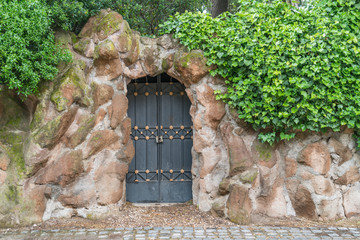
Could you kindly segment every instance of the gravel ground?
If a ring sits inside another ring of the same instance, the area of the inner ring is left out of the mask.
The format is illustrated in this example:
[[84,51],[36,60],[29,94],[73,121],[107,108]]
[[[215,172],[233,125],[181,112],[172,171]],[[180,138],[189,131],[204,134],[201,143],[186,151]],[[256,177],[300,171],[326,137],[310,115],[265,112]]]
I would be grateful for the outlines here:
[[[68,219],[52,219],[39,224],[35,224],[31,226],[20,227],[12,228],[19,230],[29,230],[72,229],[76,228],[83,229],[129,228],[160,227],[200,227],[205,229],[212,228],[233,227],[237,225],[224,218],[220,218],[210,213],[200,212],[195,206],[190,203],[170,205],[168,206],[138,206],[127,203],[121,210],[112,216],[102,219],[86,219],[75,217]],[[355,218],[331,222],[323,222],[311,221],[299,218],[285,219],[270,219],[263,216],[254,216],[253,223],[248,226],[271,226],[294,227],[329,227],[333,226],[337,227],[360,228],[360,218]]]

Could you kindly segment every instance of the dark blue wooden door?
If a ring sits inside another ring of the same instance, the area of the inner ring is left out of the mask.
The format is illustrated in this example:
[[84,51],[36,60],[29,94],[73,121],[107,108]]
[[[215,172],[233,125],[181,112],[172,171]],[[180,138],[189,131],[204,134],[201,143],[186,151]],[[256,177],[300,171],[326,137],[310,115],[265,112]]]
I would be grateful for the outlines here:
[[126,181],[126,196],[128,201],[136,203],[157,202],[170,203],[181,202],[185,202],[192,199],[192,179],[191,170],[192,158],[191,154],[192,142],[192,124],[189,110],[191,104],[185,92],[185,87],[181,84],[167,75],[163,74],[156,77],[148,77],[135,80],[128,85],[128,91],[129,107],[128,114],[132,121],[132,127],[131,136],[135,145],[135,156],[130,165]]

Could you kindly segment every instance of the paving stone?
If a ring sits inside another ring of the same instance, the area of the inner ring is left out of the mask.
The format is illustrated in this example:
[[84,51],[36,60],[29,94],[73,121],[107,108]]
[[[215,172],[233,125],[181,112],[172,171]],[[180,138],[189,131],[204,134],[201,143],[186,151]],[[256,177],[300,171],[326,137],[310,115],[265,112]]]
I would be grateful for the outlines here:
[[55,240],[70,239],[78,240],[83,239],[87,240],[104,239],[139,239],[137,240],[146,239],[260,239],[278,239],[282,240],[289,239],[312,239],[316,240],[321,239],[360,239],[360,229],[356,228],[335,227],[321,228],[314,227],[310,228],[271,227],[258,227],[238,226],[240,227],[218,228],[213,228],[205,229],[201,227],[197,227],[193,228],[189,227],[159,227],[153,228],[149,227],[145,228],[118,228],[96,229],[80,229],[62,230],[58,229],[38,231],[40,230],[25,230],[21,231],[13,230],[0,230],[0,239],[8,240],[27,239],[34,239],[38,240],[47,239]]

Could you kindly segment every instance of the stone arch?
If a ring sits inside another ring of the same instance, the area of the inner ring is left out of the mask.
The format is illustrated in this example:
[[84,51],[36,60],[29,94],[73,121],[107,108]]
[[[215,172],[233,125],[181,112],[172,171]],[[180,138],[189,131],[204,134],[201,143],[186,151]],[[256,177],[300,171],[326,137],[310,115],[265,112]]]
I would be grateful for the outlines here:
[[[209,74],[210,69],[201,51],[197,50],[188,51],[168,34],[155,39],[144,37],[133,31],[120,15],[112,11],[102,10],[98,15],[91,18],[78,36],[62,32],[57,33],[57,40],[73,54],[74,63],[59,66],[60,74],[53,82],[43,83],[37,96],[32,96],[28,108],[35,111],[30,114],[31,124],[23,128],[25,140],[14,148],[0,139],[0,177],[11,175],[7,168],[9,160],[23,160],[25,174],[0,180],[0,193],[12,184],[20,187],[26,200],[19,203],[32,207],[31,219],[38,221],[56,217],[87,216],[101,216],[112,212],[124,203],[124,181],[128,166],[134,154],[134,147],[129,137],[131,125],[127,113],[128,102],[126,96],[127,84],[133,79],[166,73],[185,85],[187,94],[192,103],[190,111],[194,123],[193,158],[193,202],[203,211],[211,210],[238,223],[248,223],[253,215],[276,217],[301,216],[313,219],[336,219],[360,214],[360,207],[354,199],[360,195],[359,153],[352,137],[354,130],[343,128],[341,132],[313,133],[298,133],[297,138],[270,147],[257,141],[258,132],[239,119],[237,112],[215,98],[214,90],[226,91],[224,80]],[[21,153],[16,159],[8,154],[16,151]]]

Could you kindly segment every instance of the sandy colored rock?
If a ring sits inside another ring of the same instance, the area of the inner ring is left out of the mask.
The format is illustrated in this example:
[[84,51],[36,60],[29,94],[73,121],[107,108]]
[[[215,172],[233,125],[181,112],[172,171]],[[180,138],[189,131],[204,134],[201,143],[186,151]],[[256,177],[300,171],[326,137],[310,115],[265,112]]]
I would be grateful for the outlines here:
[[316,142],[316,143],[309,144],[305,149],[303,149],[298,158],[298,162],[303,163],[311,167],[317,172],[321,174],[325,174],[330,170],[331,162],[331,157],[327,147],[324,143],[320,142]]
[[46,186],[44,185],[42,185],[26,184],[24,190],[25,195],[25,199],[30,202],[31,208],[32,206],[35,215],[30,217],[37,219],[35,220],[38,222],[42,221],[42,217],[44,212],[46,208],[46,201],[45,194],[44,194]]
[[112,11],[105,10],[101,10],[99,14],[90,18],[82,29],[80,33],[79,32],[79,37],[84,38],[88,37],[89,38],[94,38],[98,41],[102,41],[103,40],[112,34],[120,30],[122,26],[123,21],[124,21],[121,15],[116,12]]
[[107,39],[96,46],[95,50],[94,57],[95,60],[101,58],[101,59],[110,60],[114,59],[119,58],[119,54],[114,44],[111,40]]
[[196,84],[204,77],[209,73],[210,68],[206,64],[206,59],[204,56],[202,51],[198,50],[193,50],[189,53],[182,50],[179,50],[174,57],[174,64],[173,68],[169,69],[168,74],[174,77],[177,77],[183,80],[184,85],[188,87],[192,84]]
[[58,184],[63,187],[67,185],[75,180],[77,176],[83,172],[82,157],[82,150],[75,150],[77,151],[68,152],[64,154],[57,160],[39,171],[36,178],[36,184],[44,185],[47,184]]
[[286,177],[291,177],[295,175],[297,171],[297,161],[294,159],[289,157],[285,157],[285,169]]
[[238,175],[238,179],[243,183],[245,184],[248,183],[253,184],[256,179],[258,175],[258,169],[254,168],[252,168],[250,169],[245,171]]
[[133,37],[132,34],[132,32],[127,22],[125,21],[124,20],[122,30],[120,34],[115,36],[114,38],[116,39],[117,47],[119,52],[124,53],[128,52],[131,50]]
[[6,171],[0,170],[0,188],[3,183],[4,185],[7,175],[7,173],[5,172]]
[[204,178],[206,175],[211,174],[212,170],[213,171],[220,159],[221,154],[221,150],[218,148],[213,147],[211,148],[207,148],[203,150],[200,156],[200,165],[201,163],[200,172],[200,178]]
[[127,117],[127,118],[124,119],[121,124],[122,139],[122,143],[125,144],[129,141],[130,137],[131,127],[131,119]]
[[127,113],[128,107],[128,100],[125,95],[121,94],[117,95],[115,95],[112,100],[112,106],[111,104],[112,109],[112,113],[111,117],[110,126],[114,129],[121,123]]
[[136,79],[144,77],[147,75],[143,69],[143,68],[140,61],[138,61],[133,64],[129,66],[124,68],[124,70],[123,75],[129,78],[130,79]]
[[272,187],[272,189],[270,195],[266,196],[262,196],[256,199],[257,201],[257,205],[256,203],[257,208],[257,212],[264,214],[270,217],[283,217],[287,216],[287,203],[284,196],[284,190],[283,186],[284,182],[283,179],[278,179]]
[[34,132],[32,134],[32,138],[34,142],[38,144],[43,148],[52,148],[56,145],[67,130],[72,123],[74,119],[79,107],[73,107],[68,110],[68,111],[61,115],[60,115],[53,120],[49,122],[45,125]]
[[229,159],[230,165],[230,176],[233,176],[246,170],[252,167],[254,163],[252,158],[242,138],[238,136],[233,134],[233,130],[234,128],[230,123],[226,123],[221,126],[220,127],[223,140],[227,146],[228,148]]
[[0,145],[0,170],[2,170],[6,171],[9,165],[10,161],[10,159],[4,151],[3,152]]
[[310,219],[317,219],[316,208],[311,196],[311,194],[307,188],[301,184],[296,180],[287,180],[286,184],[292,205],[295,211],[297,216],[302,217],[304,217]]
[[102,119],[104,119],[106,115],[106,112],[102,107],[98,112],[96,116],[95,122],[94,126],[95,124],[95,126],[102,121],[104,120]]
[[129,141],[121,150],[116,153],[116,155],[117,159],[128,163],[129,165],[135,154],[135,150],[134,146],[133,141]]
[[74,148],[83,142],[94,126],[95,122],[95,116],[90,115],[86,117],[84,117],[78,122],[78,126],[79,124],[77,131],[72,134],[72,135],[68,137],[68,142],[65,144],[70,148]]
[[337,154],[341,157],[341,161],[340,161],[339,165],[341,165],[345,162],[351,159],[352,157],[352,153],[350,149],[342,144],[342,143],[334,138],[330,138],[329,143],[328,141],[329,146],[333,148]]
[[328,196],[332,196],[334,194],[335,190],[334,186],[331,180],[326,178],[322,176],[314,176],[311,181],[314,188],[316,194]]
[[116,203],[122,198],[123,192],[123,182],[122,182],[116,178],[110,175],[104,175],[96,182],[96,186],[98,190],[97,203],[100,205],[107,205]]
[[57,111],[61,112],[65,110],[74,103],[78,103],[80,105],[84,106],[88,106],[89,104],[86,98],[85,94],[85,90],[88,88],[84,73],[80,66],[76,65],[69,69],[59,81],[55,83],[55,88],[51,95],[51,100],[55,105]]
[[230,186],[231,182],[230,178],[224,178],[221,182],[219,186],[219,190],[218,191],[220,195],[225,195],[229,193],[230,191]]
[[256,139],[253,143],[251,149],[252,153],[252,157],[254,161],[263,166],[270,168],[274,167],[278,160],[277,155],[279,155],[278,150],[277,152],[276,146],[272,146],[267,143],[262,143],[258,140]]
[[155,76],[163,72],[162,65],[162,60],[160,57],[160,50],[158,46],[156,45],[148,45],[150,46],[146,46],[142,53],[143,57],[144,55],[143,63],[144,69],[147,73],[147,74],[151,76]]
[[214,129],[216,129],[221,120],[225,114],[225,103],[219,100],[216,100],[214,93],[214,89],[212,89],[209,85],[205,84],[202,84],[196,88],[197,99],[199,102],[201,104],[206,108],[205,113],[204,120],[207,125]]
[[346,217],[350,218],[351,217],[360,215],[360,200],[359,202],[360,196],[360,184],[357,184],[349,189],[344,195],[343,205],[344,207]]
[[231,189],[229,197],[226,205],[228,210],[227,214],[230,220],[236,223],[241,224],[246,224],[250,223],[250,216],[252,207],[250,198],[249,197],[248,189],[242,186],[238,185],[233,185]]
[[128,66],[132,65],[133,64],[139,60],[140,55],[140,51],[139,36],[134,36],[132,41],[132,45],[130,50],[123,59],[125,64]]
[[121,198],[123,194],[123,182],[126,176],[128,169],[128,164],[121,162],[117,161],[115,162],[105,163],[104,162],[105,166],[98,169],[95,173],[94,179],[97,191],[97,200],[98,204],[102,205],[106,205],[111,204],[118,202]]
[[112,144],[119,140],[119,137],[114,131],[110,130],[100,130],[93,132],[89,140],[85,150],[85,158],[87,158],[99,152],[105,148],[109,147]]
[[94,56],[95,46],[94,41],[91,39],[87,38],[83,38],[76,42],[73,46],[74,50],[80,54],[86,57],[91,58]]
[[96,69],[96,75],[97,77],[101,77],[105,80],[112,80],[120,76],[123,72],[123,67],[120,59],[116,59],[108,60],[100,58],[93,62]]
[[195,151],[200,153],[203,149],[211,147],[215,138],[215,134],[217,133],[208,128],[204,128],[194,133],[193,140],[193,147]]
[[319,205],[317,209],[318,215],[325,221],[331,221],[336,220],[339,218],[340,218],[344,217],[342,213],[339,213],[339,210],[341,210],[341,212],[343,212],[342,208],[341,204],[342,205],[341,199],[337,198],[336,198],[332,200],[322,200]]
[[336,180],[335,179],[335,183],[343,185],[353,184],[360,181],[360,177],[359,168],[355,166],[351,166],[343,175]]
[[63,206],[75,208],[81,208],[88,207],[92,202],[93,204],[96,200],[96,193],[95,188],[91,183],[90,179],[86,178],[82,179],[78,182],[71,184],[71,186],[62,193],[61,193],[57,199]]
[[98,107],[106,103],[110,100],[111,100],[114,94],[114,89],[109,85],[103,84],[99,85],[95,84],[94,90],[93,93],[94,107],[94,111],[98,109]]
[[166,50],[175,48],[179,46],[179,41],[177,39],[173,39],[170,34],[165,34],[157,38],[157,44],[164,48]]

